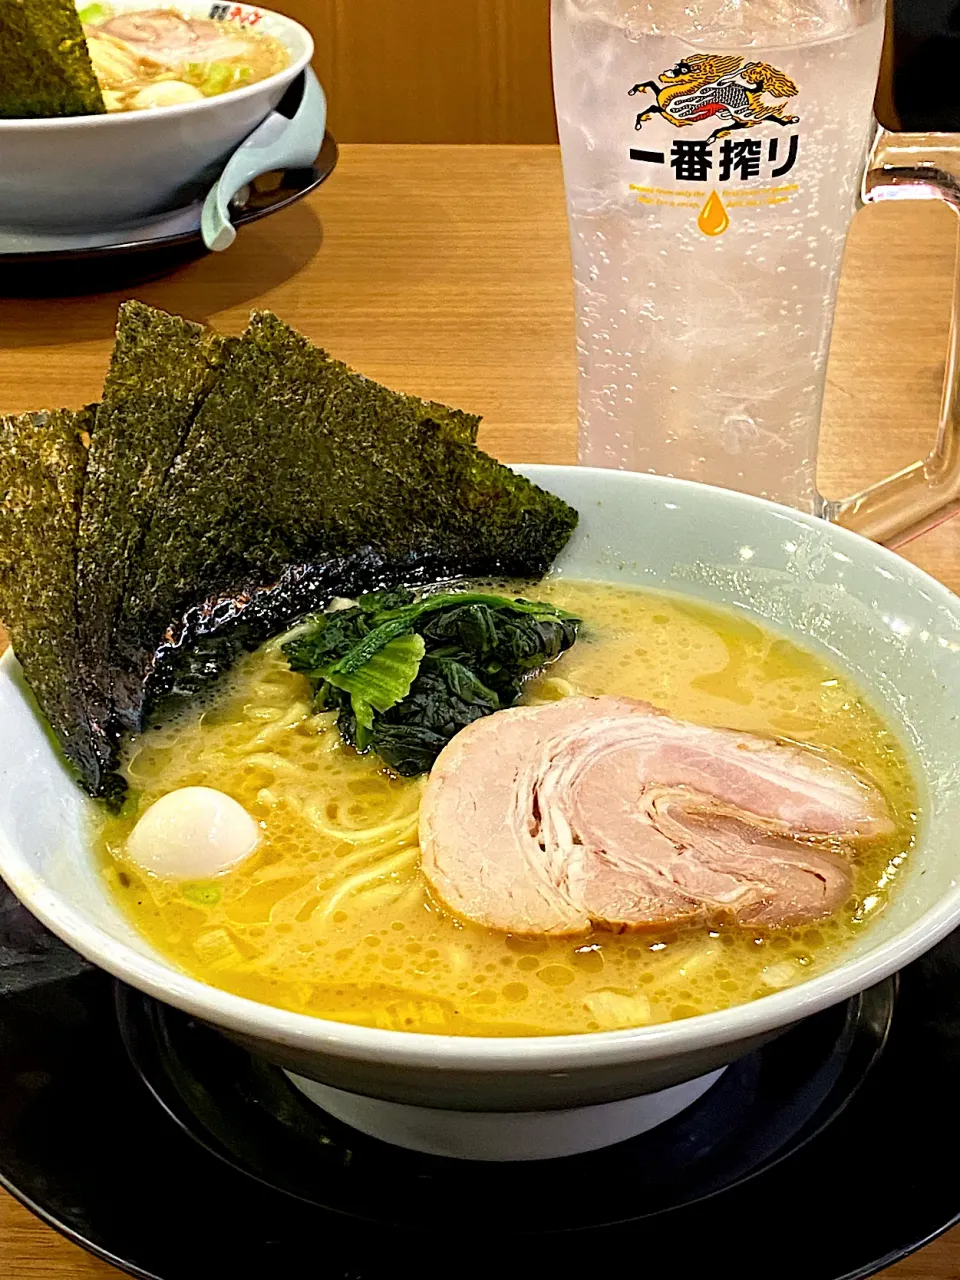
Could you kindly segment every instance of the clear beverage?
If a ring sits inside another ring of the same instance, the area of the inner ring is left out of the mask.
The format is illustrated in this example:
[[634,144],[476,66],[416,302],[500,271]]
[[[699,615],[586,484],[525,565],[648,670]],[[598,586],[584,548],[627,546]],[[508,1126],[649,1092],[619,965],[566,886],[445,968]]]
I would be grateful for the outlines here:
[[651,0],[553,0],[554,76],[573,251],[580,369],[580,462],[674,475],[766,496],[807,511],[821,510],[815,484],[815,459],[827,354],[842,253],[873,128],[872,106],[883,42],[883,0]]

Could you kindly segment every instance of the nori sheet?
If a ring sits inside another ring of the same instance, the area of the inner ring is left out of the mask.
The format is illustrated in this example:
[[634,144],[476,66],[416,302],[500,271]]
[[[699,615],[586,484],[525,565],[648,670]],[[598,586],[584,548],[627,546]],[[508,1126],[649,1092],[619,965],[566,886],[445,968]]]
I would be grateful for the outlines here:
[[445,567],[449,576],[468,572],[538,577],[556,556],[577,524],[575,511],[457,437],[459,432],[425,406],[352,373],[269,313],[254,312],[249,327],[197,415],[182,450],[169,471],[119,618],[115,658],[127,673],[131,690],[146,679],[167,627],[191,607],[239,582],[264,586],[276,581],[287,566],[316,564],[366,547],[396,563],[428,560]]
[[[94,688],[97,673],[107,670],[116,619],[159,494],[198,409],[215,382],[237,339],[227,339],[199,325],[132,301],[120,306],[113,354],[96,417],[80,521],[78,561],[78,610],[84,662]],[[132,695],[123,684],[99,690],[105,715],[111,705],[121,719]]]
[[76,610],[76,547],[89,437],[94,421],[94,405],[79,411],[57,410],[0,419],[0,614],[9,630],[24,675],[69,761],[74,765],[87,789],[101,791],[114,749],[104,724],[90,716],[84,688]]
[[415,397],[404,396],[394,391],[387,394],[400,397],[413,412],[418,422],[423,423],[433,421],[446,430],[452,438],[466,444],[475,444],[481,421],[479,416],[435,402],[423,401]]
[[105,111],[102,94],[91,63],[81,23],[73,0],[0,0],[0,118],[38,118],[100,114]]
[[163,718],[180,710],[231,667],[238,657],[286,630],[308,614],[320,610],[336,596],[353,597],[376,589],[426,585],[446,578],[447,566],[425,557],[391,561],[371,548],[362,548],[347,556],[333,557],[312,564],[287,566],[275,583],[264,586],[254,582],[224,592],[189,609],[158,650],[147,679],[145,707],[146,716]]
[[139,727],[145,702],[186,696],[218,676],[237,656],[333,598],[386,585],[416,584],[462,576],[538,576],[559,552],[576,524],[576,512],[473,447],[479,418],[388,390],[327,356],[269,313],[254,313],[243,339],[225,339],[188,322],[133,302],[121,308],[115,349],[101,404],[76,413],[66,410],[0,419],[0,609],[31,688],[86,789],[117,803],[125,784],[113,771],[120,730]]

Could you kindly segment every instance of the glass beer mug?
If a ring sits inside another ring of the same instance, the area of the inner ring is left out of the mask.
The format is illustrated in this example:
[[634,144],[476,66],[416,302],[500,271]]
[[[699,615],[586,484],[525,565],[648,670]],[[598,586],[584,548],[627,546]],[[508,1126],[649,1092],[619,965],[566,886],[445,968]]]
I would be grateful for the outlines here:
[[845,238],[858,203],[894,198],[943,199],[960,211],[960,135],[877,133],[872,109],[884,34],[885,0],[553,0],[554,77],[573,254],[577,309],[581,463],[674,475],[750,492],[839,521],[877,540],[891,542],[913,536],[960,502],[960,338],[953,324],[938,442],[928,458],[850,498],[828,504],[816,491],[816,456],[828,350]]

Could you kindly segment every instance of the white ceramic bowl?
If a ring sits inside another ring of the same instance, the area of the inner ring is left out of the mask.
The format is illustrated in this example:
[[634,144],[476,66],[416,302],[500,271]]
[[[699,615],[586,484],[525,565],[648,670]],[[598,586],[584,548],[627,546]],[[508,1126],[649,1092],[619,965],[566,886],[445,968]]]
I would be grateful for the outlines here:
[[[851,675],[897,728],[912,754],[924,801],[919,845],[891,905],[836,968],[798,986],[727,1011],[656,1026],[605,1033],[524,1039],[457,1038],[374,1030],[289,1013],[219,991],[181,973],[136,933],[113,902],[94,866],[86,829],[87,804],[61,766],[8,659],[0,671],[0,876],[53,931],[90,959],[138,988],[216,1025],[264,1056],[321,1086],[306,1086],[324,1105],[360,1126],[430,1150],[462,1146],[452,1154],[551,1154],[613,1140],[648,1124],[624,1101],[703,1077],[799,1020],[858,992],[918,957],[960,922],[960,600],[903,559],[840,528],[761,500],[680,481],[600,469],[528,466],[520,469],[576,505],[582,525],[556,567],[561,574],[662,588],[737,607],[766,625],[821,651]],[[480,1113],[462,1118],[467,1129],[487,1126],[486,1112],[515,1114],[506,1144],[458,1127],[449,1111]],[[559,1110],[558,1127],[545,1139],[536,1115]],[[693,1095],[682,1090],[657,1102],[663,1114]],[[417,1107],[441,1109],[439,1126]],[[411,1105],[392,1109],[372,1100]],[[567,1109],[588,1107],[578,1119]]]
[[[259,14],[254,29],[277,37],[291,53],[291,66],[272,77],[217,97],[185,105],[114,114],[48,119],[0,120],[0,232],[53,231],[88,232],[128,223],[176,208],[195,198],[199,189],[209,186],[231,153],[278,104],[288,86],[310,61],[314,44],[307,29],[282,15],[248,5],[230,4],[228,22],[248,20]],[[177,0],[169,5],[189,16],[210,17],[210,0]],[[165,6],[163,0],[110,0],[118,12]]]

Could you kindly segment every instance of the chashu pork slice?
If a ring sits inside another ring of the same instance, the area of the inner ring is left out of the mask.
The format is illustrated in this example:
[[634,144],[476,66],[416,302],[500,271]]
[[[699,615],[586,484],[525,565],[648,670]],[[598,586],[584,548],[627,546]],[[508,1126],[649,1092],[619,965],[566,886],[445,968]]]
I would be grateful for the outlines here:
[[423,872],[437,898],[457,915],[488,927],[522,935],[578,935],[596,927],[622,931],[685,923],[725,922],[786,927],[823,917],[839,907],[851,891],[852,876],[840,845],[888,833],[893,827],[882,796],[856,775],[808,750],[757,736],[678,721],[637,700],[607,696],[569,698],[543,706],[514,708],[475,722],[456,736],[437,758],[421,806],[420,829]]

